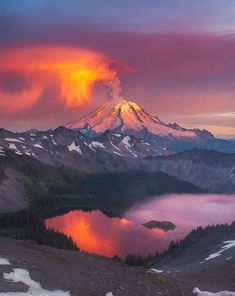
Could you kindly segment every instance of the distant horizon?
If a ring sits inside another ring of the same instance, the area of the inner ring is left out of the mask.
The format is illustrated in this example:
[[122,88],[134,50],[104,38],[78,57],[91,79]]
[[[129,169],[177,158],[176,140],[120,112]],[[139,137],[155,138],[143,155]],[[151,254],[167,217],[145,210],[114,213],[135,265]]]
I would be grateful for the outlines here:
[[[3,128],[12,132],[17,132],[21,133],[22,132],[26,132],[30,130],[34,130],[43,131],[53,130],[61,126],[65,127],[65,125],[71,123],[75,122],[79,120],[83,117],[87,115],[91,112],[95,110],[99,107],[108,103],[110,104],[113,101],[113,105],[122,101],[125,101],[135,103],[133,100],[128,100],[121,97],[120,99],[112,100],[112,101],[108,101],[100,105],[96,106],[91,110],[89,110],[86,114],[82,114],[79,118],[75,118],[67,122],[62,123],[54,126],[43,128],[42,129],[39,127],[34,126],[30,126],[30,128],[14,129],[9,129],[6,127],[0,127],[1,128]],[[147,111],[149,110],[143,109],[151,115],[157,117],[162,121],[169,125],[175,123],[184,128],[189,129],[194,129],[207,130],[207,131],[212,133],[216,138],[231,140],[233,140],[235,139],[235,135],[230,135],[224,136],[226,135],[221,135],[214,133],[210,130],[206,129],[203,127],[188,127],[178,122],[165,122],[164,119],[160,118],[155,114],[151,114],[151,113]],[[141,105],[138,106],[142,107]]]

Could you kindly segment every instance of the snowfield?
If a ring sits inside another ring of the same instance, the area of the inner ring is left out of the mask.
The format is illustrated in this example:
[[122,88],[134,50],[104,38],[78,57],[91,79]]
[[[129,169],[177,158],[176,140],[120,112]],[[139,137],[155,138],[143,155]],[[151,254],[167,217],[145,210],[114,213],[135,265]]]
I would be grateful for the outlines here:
[[199,296],[235,296],[235,292],[225,291],[218,292],[216,293],[204,291],[199,290],[201,289],[195,288],[194,287],[193,293],[198,295]]
[[127,137],[124,137],[122,141],[124,145],[125,145],[130,148],[131,146],[130,141],[131,143],[131,139],[130,136],[125,136]]
[[82,155],[82,152],[79,146],[76,146],[75,142],[73,141],[71,145],[68,146],[69,151],[75,151]]
[[[9,142],[13,142],[22,143],[22,140],[21,140],[14,138],[5,138],[5,141]],[[22,138],[21,137],[21,139],[22,139]]]
[[[18,283],[19,282],[24,284],[29,287],[27,292],[0,292],[0,296],[71,296],[70,292],[66,291],[57,290],[51,291],[44,289],[41,287],[40,283],[37,282],[31,279],[29,272],[27,270],[19,268],[15,268],[14,267],[13,272],[7,273],[3,273],[3,278],[8,281],[10,281],[14,283]],[[8,260],[4,258],[0,258],[0,265],[10,265],[9,261]]]
[[15,150],[14,154],[15,153],[16,154],[23,155],[17,148],[15,144],[13,143],[9,143],[9,149],[11,150]]
[[[37,282],[31,279],[29,272],[27,270],[19,268],[14,268],[12,273],[3,273],[3,278],[8,281],[10,281],[14,283],[18,283],[19,282],[24,284],[29,287],[28,291],[26,292],[0,292],[0,296],[71,296],[70,292],[68,291],[64,291],[58,290],[50,291],[42,288],[40,284],[40,283]],[[7,259],[1,258],[0,259],[0,265],[10,265],[9,261]],[[109,292],[104,295],[107,296],[114,296],[112,292]]]
[[93,141],[91,144],[91,146],[92,146],[96,148],[105,148],[105,145],[104,147],[103,143],[97,141]]
[[131,142],[131,140],[130,136],[127,136],[123,138],[122,142],[125,146],[128,151],[134,156],[137,157],[137,155],[130,149],[132,146],[130,142]]
[[158,273],[162,273],[164,271],[153,268],[150,268],[152,269],[148,269],[147,273],[154,274]]
[[0,265],[10,265],[10,263],[7,259],[3,258],[0,257]]
[[0,156],[5,156],[4,148],[0,146]]
[[96,132],[97,134],[102,133],[108,130],[114,130],[122,132],[128,130],[133,130],[137,132],[147,129],[150,133],[161,136],[172,136],[178,138],[196,138],[196,133],[192,130],[188,130],[181,127],[177,124],[173,129],[170,125],[166,124],[156,117],[149,114],[141,107],[137,104],[135,102],[127,101],[122,98],[119,100],[114,102],[114,101],[109,102],[102,105],[79,120],[75,122],[70,123],[66,125],[67,128],[76,129],[84,129],[88,126],[90,130]]
[[201,262],[204,263],[209,260],[213,259],[220,256],[223,252],[233,247],[235,247],[235,240],[230,240],[232,241],[225,241],[223,242],[225,245],[221,247],[221,249],[216,253],[214,253],[210,255],[206,258],[205,257],[205,261]]
[[38,143],[37,143],[33,145],[35,147],[41,149],[45,149]]

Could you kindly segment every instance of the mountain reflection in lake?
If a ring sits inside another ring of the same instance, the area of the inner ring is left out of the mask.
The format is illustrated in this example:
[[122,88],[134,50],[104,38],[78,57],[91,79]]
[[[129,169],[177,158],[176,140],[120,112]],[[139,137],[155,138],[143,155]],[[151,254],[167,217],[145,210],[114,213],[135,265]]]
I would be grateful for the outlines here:
[[[184,237],[194,228],[198,226],[203,225],[231,222],[235,219],[235,195],[209,195],[171,194],[173,195],[158,196],[147,202],[135,206],[125,213],[124,218],[110,218],[97,210],[90,212],[84,212],[81,210],[75,210],[63,215],[51,218],[45,220],[46,227],[58,230],[72,237],[81,250],[111,257],[116,254],[123,258],[128,254],[145,254],[153,253],[164,250],[168,245],[171,240]],[[149,230],[141,224],[151,220],[156,220],[161,221],[165,220],[173,222],[178,227],[173,231],[165,232],[159,229],[155,229]]]

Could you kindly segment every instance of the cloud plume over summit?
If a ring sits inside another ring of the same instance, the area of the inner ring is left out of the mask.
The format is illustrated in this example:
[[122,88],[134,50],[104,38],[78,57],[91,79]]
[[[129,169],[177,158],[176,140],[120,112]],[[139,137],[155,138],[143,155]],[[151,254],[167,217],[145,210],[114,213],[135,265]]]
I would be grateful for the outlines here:
[[92,90],[96,83],[102,83],[109,90],[113,98],[119,97],[120,89],[120,82],[116,70],[110,65],[114,62],[105,55],[82,49],[53,46],[39,47],[22,48],[15,50],[9,50],[2,53],[1,58],[0,96],[1,96],[0,106],[2,111],[9,114],[28,109],[35,105],[42,97],[44,91],[49,88],[55,88],[59,102],[67,107],[75,107],[83,105],[92,100]]
[[[76,119],[111,97],[111,95],[118,96],[119,88],[112,88],[119,84],[118,72],[122,87],[122,94],[126,99],[135,101],[166,121],[177,121],[184,126],[193,127],[208,128],[220,135],[232,135],[235,131],[230,122],[223,120],[223,127],[220,120],[221,116],[215,119],[213,114],[226,114],[235,110],[235,89],[234,85],[235,73],[235,37],[232,29],[234,25],[231,19],[231,2],[226,0],[222,3],[216,0],[203,2],[183,1],[177,6],[174,1],[165,2],[159,1],[129,1],[125,5],[103,0],[98,2],[91,0],[85,2],[71,1],[72,5],[66,5],[67,1],[55,1],[56,5],[49,5],[48,1],[38,0],[33,2],[21,1],[21,6],[17,6],[17,1],[11,4],[3,0],[0,4],[0,64],[4,52],[17,52],[23,47],[31,57],[34,48],[67,48],[66,59],[61,58],[63,64],[73,50],[91,52],[96,59],[92,72],[86,82],[90,85],[85,92],[79,75],[59,75],[57,66],[57,74],[52,75],[51,70],[43,70],[45,79],[42,79],[42,69],[35,74],[25,69],[25,65],[13,71],[0,69],[0,87],[1,125],[10,126],[6,116],[14,115],[14,120],[20,121],[22,126],[28,126],[34,120],[35,127],[49,127],[59,125],[71,119]],[[201,125],[194,119],[200,114],[213,115],[213,125]],[[68,91],[71,80],[73,85],[80,86]],[[104,63],[102,67],[99,62],[101,58]],[[96,69],[100,72],[94,75]],[[187,119],[193,114],[190,121]]]

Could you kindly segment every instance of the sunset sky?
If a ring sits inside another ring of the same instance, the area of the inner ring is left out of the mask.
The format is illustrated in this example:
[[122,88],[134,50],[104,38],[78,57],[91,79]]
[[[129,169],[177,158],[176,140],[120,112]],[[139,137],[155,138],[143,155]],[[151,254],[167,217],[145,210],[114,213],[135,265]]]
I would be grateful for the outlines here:
[[33,127],[41,129],[52,128],[78,118],[104,102],[116,99],[120,96],[141,104],[147,112],[157,116],[166,122],[177,122],[186,127],[205,128],[222,137],[235,137],[235,0],[133,0],[120,1],[108,0],[0,0],[0,126],[13,130],[25,130]]

